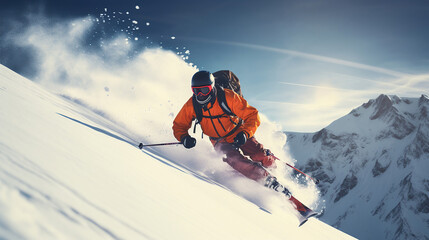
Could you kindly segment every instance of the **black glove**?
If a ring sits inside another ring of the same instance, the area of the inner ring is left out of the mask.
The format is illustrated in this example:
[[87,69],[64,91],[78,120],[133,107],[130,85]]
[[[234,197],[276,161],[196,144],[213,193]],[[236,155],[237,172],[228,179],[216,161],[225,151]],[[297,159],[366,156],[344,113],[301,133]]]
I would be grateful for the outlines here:
[[238,148],[242,146],[242,145],[246,143],[247,139],[247,136],[245,132],[243,131],[239,133],[238,133],[234,139],[233,145]]
[[181,142],[184,146],[184,147],[189,149],[194,147],[196,144],[196,139],[188,135],[187,135],[182,138]]

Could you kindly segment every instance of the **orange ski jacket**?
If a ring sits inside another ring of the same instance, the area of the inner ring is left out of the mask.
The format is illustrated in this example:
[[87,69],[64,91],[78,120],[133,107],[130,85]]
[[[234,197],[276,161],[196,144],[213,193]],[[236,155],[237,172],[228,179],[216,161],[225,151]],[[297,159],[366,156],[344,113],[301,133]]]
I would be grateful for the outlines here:
[[[229,107],[236,116],[232,116],[225,114],[221,107],[219,105],[218,98],[213,104],[209,103],[207,110],[203,109],[203,117],[200,123],[203,133],[212,138],[231,143],[233,142],[235,137],[239,132],[244,131],[248,138],[252,137],[260,124],[259,114],[257,109],[249,105],[245,99],[237,94],[233,91],[228,89],[224,89],[227,103]],[[192,125],[192,121],[197,117],[193,105],[192,96],[184,105],[177,115],[173,122],[173,133],[176,139],[180,141],[184,136],[189,135],[188,132]],[[243,124],[231,135],[223,139],[223,137],[230,133],[236,127],[241,118],[243,120]],[[210,116],[218,116],[223,115],[222,117],[216,118],[210,118]]]

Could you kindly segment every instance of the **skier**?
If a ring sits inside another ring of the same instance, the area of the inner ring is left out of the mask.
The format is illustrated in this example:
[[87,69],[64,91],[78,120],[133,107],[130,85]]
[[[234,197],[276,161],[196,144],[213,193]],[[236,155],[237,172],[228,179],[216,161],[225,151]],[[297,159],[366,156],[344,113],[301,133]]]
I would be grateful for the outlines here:
[[[260,120],[257,109],[249,105],[245,99],[232,90],[220,87],[216,82],[215,76],[207,71],[199,71],[193,75],[191,83],[193,95],[184,105],[174,120],[173,125],[173,131],[175,138],[179,140],[186,148],[193,148],[196,144],[196,139],[190,136],[188,132],[192,125],[192,121],[197,118],[197,113],[198,109],[202,114],[202,119],[197,121],[201,126],[203,133],[209,137],[216,151],[220,151],[227,156],[223,160],[236,170],[245,176],[279,192],[283,193],[287,196],[291,196],[290,192],[277,181],[276,177],[272,176],[266,169],[275,168],[275,157],[269,150],[264,148],[262,144],[258,142],[254,136],[257,129],[260,124]],[[227,105],[229,110],[224,110]],[[230,111],[230,113],[225,113],[225,111]]]

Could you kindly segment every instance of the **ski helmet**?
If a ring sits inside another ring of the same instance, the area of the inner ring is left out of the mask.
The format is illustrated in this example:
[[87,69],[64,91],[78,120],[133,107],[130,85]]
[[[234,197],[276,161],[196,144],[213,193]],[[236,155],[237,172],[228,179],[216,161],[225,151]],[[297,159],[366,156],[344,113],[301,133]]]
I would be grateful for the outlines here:
[[214,77],[210,72],[206,71],[199,71],[193,75],[191,84],[194,95],[196,99],[199,104],[203,105],[207,104],[210,100],[215,99],[215,87],[214,89],[215,79]]

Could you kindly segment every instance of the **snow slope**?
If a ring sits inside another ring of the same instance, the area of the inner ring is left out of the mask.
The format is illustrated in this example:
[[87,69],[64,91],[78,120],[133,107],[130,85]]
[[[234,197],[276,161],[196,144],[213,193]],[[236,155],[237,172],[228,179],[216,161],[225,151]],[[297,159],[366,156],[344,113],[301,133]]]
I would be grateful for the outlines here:
[[116,124],[71,101],[53,94],[31,81],[0,65],[0,239],[288,239],[292,238],[309,239],[354,239],[316,219],[312,219],[301,228],[297,227],[298,221],[292,209],[282,197],[249,180],[233,175],[248,187],[247,191],[265,195],[269,201],[259,201],[244,190],[239,195],[206,176],[170,159],[163,158],[152,151],[141,151],[135,147],[135,142],[127,131]]

